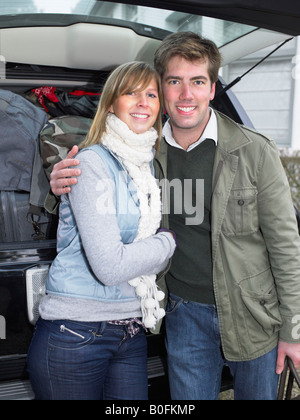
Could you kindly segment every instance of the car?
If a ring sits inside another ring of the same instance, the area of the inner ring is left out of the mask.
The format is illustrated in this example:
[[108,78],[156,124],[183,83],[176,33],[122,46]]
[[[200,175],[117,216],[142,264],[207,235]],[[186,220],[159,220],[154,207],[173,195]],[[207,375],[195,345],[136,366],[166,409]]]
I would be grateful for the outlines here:
[[[199,32],[216,42],[222,53],[224,65],[262,48],[283,42],[300,34],[300,12],[296,1],[212,0],[180,0],[122,1],[73,0],[66,2],[52,2],[45,0],[11,0],[0,6],[0,110],[8,113],[14,123],[7,127],[7,120],[0,119],[1,128],[0,153],[1,157],[0,220],[0,400],[35,399],[26,373],[26,356],[38,314],[38,303],[45,290],[45,281],[49,266],[56,255],[56,237],[57,217],[46,212],[43,205],[49,186],[49,172],[56,160],[62,158],[72,142],[79,141],[85,132],[86,124],[92,117],[104,82],[110,71],[118,65],[131,60],[153,61],[153,54],[163,38],[171,32],[187,30]],[[148,363],[150,399],[169,399],[164,340],[163,333],[156,336],[148,334]],[[220,76],[217,86],[217,94],[212,106],[242,124],[254,127],[242,106]],[[72,134],[54,155],[49,154],[49,148],[55,147],[55,121],[63,121],[71,115],[72,123],[68,126]],[[20,135],[25,135],[29,119],[38,125],[29,130],[33,138],[27,138],[22,152]],[[221,390],[229,389],[233,385],[229,372],[225,367]],[[18,121],[18,114],[26,116]],[[3,183],[10,173],[9,182]],[[23,184],[27,178],[27,187]]]

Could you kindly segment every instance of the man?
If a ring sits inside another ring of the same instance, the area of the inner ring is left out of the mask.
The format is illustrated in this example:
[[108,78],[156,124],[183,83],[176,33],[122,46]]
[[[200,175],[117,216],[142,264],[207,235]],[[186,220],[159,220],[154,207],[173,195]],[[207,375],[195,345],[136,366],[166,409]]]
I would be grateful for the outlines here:
[[[300,362],[300,338],[298,322],[300,311],[300,242],[288,183],[274,143],[260,134],[239,125],[208,106],[214,97],[221,57],[215,44],[192,33],[177,33],[167,37],[156,52],[154,62],[162,80],[165,106],[169,119],[164,128],[164,138],[155,163],[157,179],[164,180],[163,197],[165,211],[163,225],[176,231],[178,246],[169,272],[158,284],[164,289],[167,284],[169,297],[166,320],[166,337],[171,395],[173,399],[216,399],[219,394],[222,370],[225,360],[234,375],[235,399],[276,399],[278,376],[282,371],[286,355],[290,356],[298,369]],[[71,185],[78,181],[71,177],[80,175],[78,169],[65,169],[79,162],[68,159],[56,165],[51,177],[51,188],[56,195],[68,192]],[[195,181],[204,179],[204,211],[200,223],[192,223],[197,220],[185,206],[187,196],[196,204],[200,194]],[[180,180],[183,188],[181,212],[178,211],[178,198],[171,188],[167,189],[175,180]],[[74,156],[76,147],[68,156]],[[186,180],[194,180],[192,184],[185,183]]]

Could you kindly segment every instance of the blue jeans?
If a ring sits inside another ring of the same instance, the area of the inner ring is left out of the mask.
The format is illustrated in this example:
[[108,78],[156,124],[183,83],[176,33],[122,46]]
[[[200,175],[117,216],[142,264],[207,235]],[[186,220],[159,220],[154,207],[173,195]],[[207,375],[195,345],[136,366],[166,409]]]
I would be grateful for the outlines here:
[[28,370],[32,386],[37,400],[148,400],[147,347],[145,332],[142,330],[131,339],[126,326],[112,325],[105,322],[95,323],[90,323],[63,321],[47,321],[39,319],[37,323],[34,335],[28,352]]
[[201,304],[189,301],[185,301],[175,295],[170,294],[166,318],[166,340],[171,397],[175,400],[217,400],[220,391],[222,372],[225,362],[229,367],[234,379],[235,400],[277,400],[278,376],[276,372],[277,348],[264,356],[248,362],[231,362],[224,360],[222,351],[217,312],[215,305]]

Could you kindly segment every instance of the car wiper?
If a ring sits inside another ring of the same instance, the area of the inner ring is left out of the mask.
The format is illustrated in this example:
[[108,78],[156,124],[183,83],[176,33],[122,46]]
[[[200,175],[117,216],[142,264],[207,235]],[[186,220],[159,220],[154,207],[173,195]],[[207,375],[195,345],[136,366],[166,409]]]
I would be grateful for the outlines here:
[[278,50],[283,47],[286,43],[290,42],[293,38],[293,37],[288,39],[283,42],[273,50],[257,63],[248,70],[243,74],[224,87],[215,95],[215,99],[214,100],[221,96],[238,83],[248,74],[254,69],[262,63],[268,58],[272,55]]

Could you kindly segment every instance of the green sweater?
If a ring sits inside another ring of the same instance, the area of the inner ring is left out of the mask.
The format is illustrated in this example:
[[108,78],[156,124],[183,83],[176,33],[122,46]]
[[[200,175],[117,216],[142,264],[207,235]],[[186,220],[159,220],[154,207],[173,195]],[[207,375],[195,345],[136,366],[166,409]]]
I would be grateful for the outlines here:
[[[170,229],[175,231],[178,245],[172,260],[171,268],[166,278],[169,291],[174,294],[184,299],[207,304],[215,304],[213,285],[211,244],[211,211],[212,177],[216,145],[213,140],[207,139],[188,152],[168,145],[168,177],[169,185],[175,185],[175,188],[170,188],[170,213],[169,217]],[[190,214],[190,207],[199,208],[199,202],[204,210],[204,218],[200,220],[200,224],[188,225],[186,221],[197,214]],[[196,185],[196,180],[204,180],[204,195],[200,187]],[[178,189],[178,185],[182,185],[182,199]]]

